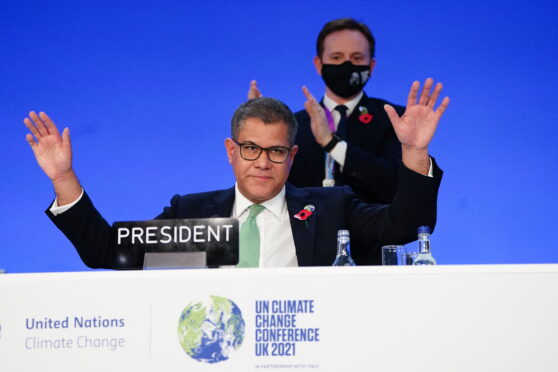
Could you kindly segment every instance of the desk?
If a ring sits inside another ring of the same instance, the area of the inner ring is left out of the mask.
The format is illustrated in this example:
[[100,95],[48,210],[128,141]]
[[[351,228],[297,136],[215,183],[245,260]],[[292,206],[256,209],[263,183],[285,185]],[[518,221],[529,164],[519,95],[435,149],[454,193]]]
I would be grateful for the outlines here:
[[0,370],[5,371],[233,371],[495,371],[558,371],[558,265],[487,265],[481,266],[390,267],[330,267],[275,269],[233,269],[58,273],[44,274],[7,274],[0,276]]

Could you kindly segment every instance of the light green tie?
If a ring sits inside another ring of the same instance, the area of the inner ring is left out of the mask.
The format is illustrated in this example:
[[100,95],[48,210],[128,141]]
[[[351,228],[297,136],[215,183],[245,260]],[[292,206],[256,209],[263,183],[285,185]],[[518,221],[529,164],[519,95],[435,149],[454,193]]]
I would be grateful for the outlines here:
[[240,231],[239,262],[237,267],[259,267],[260,243],[260,236],[259,229],[256,222],[256,216],[266,208],[258,204],[252,204],[250,208],[249,216],[242,225]]

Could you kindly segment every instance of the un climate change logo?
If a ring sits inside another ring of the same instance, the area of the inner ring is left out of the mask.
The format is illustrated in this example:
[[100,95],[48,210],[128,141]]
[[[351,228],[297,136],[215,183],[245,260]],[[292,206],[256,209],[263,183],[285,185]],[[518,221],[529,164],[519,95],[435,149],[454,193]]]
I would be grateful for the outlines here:
[[187,305],[181,314],[178,326],[178,335],[181,346],[189,356],[198,361],[209,363],[217,363],[228,359],[234,351],[240,347],[244,339],[245,325],[240,309],[234,302],[227,298],[216,296],[210,296],[210,301],[206,303],[199,302]]

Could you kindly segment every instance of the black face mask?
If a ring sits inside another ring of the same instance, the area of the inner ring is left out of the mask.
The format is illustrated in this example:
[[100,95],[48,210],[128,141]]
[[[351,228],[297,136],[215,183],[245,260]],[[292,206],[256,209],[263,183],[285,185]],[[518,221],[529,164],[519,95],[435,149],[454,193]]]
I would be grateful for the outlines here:
[[341,64],[323,64],[321,74],[326,85],[337,95],[344,98],[352,97],[360,92],[370,78],[370,65],[354,65],[351,61],[347,61]]

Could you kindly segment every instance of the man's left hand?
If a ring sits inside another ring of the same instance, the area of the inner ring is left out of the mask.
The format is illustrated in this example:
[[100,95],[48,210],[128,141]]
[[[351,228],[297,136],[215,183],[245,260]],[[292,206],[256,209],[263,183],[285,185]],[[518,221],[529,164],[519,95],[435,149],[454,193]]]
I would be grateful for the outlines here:
[[412,84],[408,97],[406,109],[403,115],[400,118],[393,107],[387,104],[384,107],[391,121],[397,136],[402,145],[402,159],[404,164],[410,169],[423,174],[427,174],[430,162],[428,155],[428,146],[436,130],[439,121],[442,115],[448,106],[450,101],[449,97],[444,98],[438,108],[434,111],[434,107],[442,89],[442,83],[437,83],[432,93],[430,92],[434,83],[433,78],[427,78],[419,97],[420,82],[416,81]]

